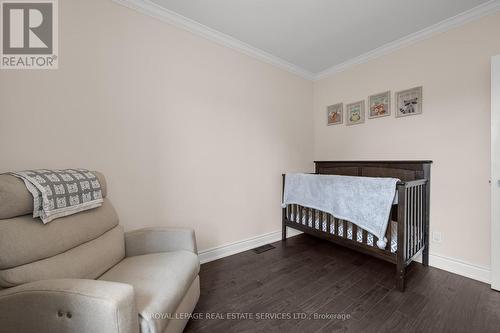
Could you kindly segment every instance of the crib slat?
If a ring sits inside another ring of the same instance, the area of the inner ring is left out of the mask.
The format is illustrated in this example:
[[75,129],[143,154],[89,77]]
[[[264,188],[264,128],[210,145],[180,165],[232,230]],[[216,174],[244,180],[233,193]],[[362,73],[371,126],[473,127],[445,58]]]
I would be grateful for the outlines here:
[[309,220],[309,210],[306,206],[304,209],[304,215],[305,219],[304,221],[306,226],[308,226]]
[[423,213],[422,206],[422,194],[424,186],[420,185],[418,188],[418,238],[417,236],[418,242],[418,249],[420,250],[422,247],[422,211]]
[[338,223],[339,223],[338,219],[334,217],[333,219],[334,227],[334,234],[338,236]]
[[392,222],[390,218],[389,219],[388,224],[386,232],[387,243],[386,250],[388,249],[390,253],[391,249],[391,244],[392,226]]
[[357,242],[357,225],[353,223],[352,224],[352,240],[356,242]]
[[409,239],[409,220],[411,208],[410,199],[409,189],[408,188],[405,192],[407,207],[406,211],[405,231],[405,240],[406,238],[405,245],[406,243],[405,250],[405,257],[406,259],[409,258],[409,245],[408,247]]
[[413,237],[414,241],[414,246],[413,253],[415,254],[418,250],[418,230],[419,210],[419,187],[418,185],[415,189],[415,212],[414,231]]
[[[320,231],[323,231],[324,213],[322,211],[318,211],[318,227]],[[325,230],[326,232],[326,227]]]
[[409,197],[410,195],[409,203],[410,207],[409,222],[409,241],[408,258],[412,257],[413,245],[413,238],[412,236],[413,232],[414,202],[414,189],[412,186],[409,190]]
[[318,230],[323,231],[322,227],[323,219],[323,212],[319,210],[318,211]]
[[415,187],[413,188],[412,189],[412,204],[413,208],[412,221],[412,227],[411,231],[412,231],[411,237],[412,241],[411,255],[413,256],[415,252],[415,246],[416,240],[415,233],[416,225],[415,227],[417,210],[416,199],[416,193],[417,195],[416,187]]
[[408,214],[408,257],[406,258],[410,258],[411,254],[411,226],[413,210],[413,206],[412,203],[413,199],[413,195],[412,188],[409,189],[408,198],[408,202],[410,206],[410,208]]
[[424,239],[425,231],[425,198],[426,194],[425,189],[425,185],[422,185],[421,192],[421,211],[422,209],[421,218],[421,228],[420,239],[421,247],[426,246],[426,244],[424,244],[425,238]]
[[363,244],[367,244],[367,231],[363,229],[362,230],[362,242]]
[[412,212],[412,207],[413,209],[412,202],[412,188],[409,188],[408,191],[408,219],[407,234],[408,232],[407,239],[407,257],[408,259],[411,255],[411,232]]
[[315,229],[315,215],[316,211],[314,209],[310,209],[310,216],[311,224],[311,228]]
[[342,237],[347,238],[347,225],[346,221],[342,220],[339,220],[339,222],[341,222],[343,226],[342,235]]
[[317,228],[322,231],[322,215],[323,215],[322,211],[317,210],[317,217],[316,217],[318,222],[318,226]]
[[416,227],[416,231],[414,236],[416,239],[416,247],[415,251],[418,251],[420,248],[420,233],[421,225],[420,227],[421,213],[421,188],[420,184],[417,188],[417,196],[416,200],[417,210]]
[[413,249],[414,255],[418,250],[418,240],[419,220],[420,213],[419,196],[420,188],[418,185],[415,190],[415,208],[416,206],[415,219],[414,226],[415,226],[413,238],[414,238],[414,251]]
[[325,232],[329,233],[330,228],[328,227],[328,223],[327,219],[328,221],[327,214],[324,212],[322,212],[322,217],[321,228],[323,231],[323,221],[325,224]]
[[410,238],[411,242],[410,243],[410,257],[413,256],[414,252],[414,244],[415,240],[414,233],[415,213],[416,213],[415,196],[416,192],[415,191],[415,187],[411,187],[411,205],[412,209],[411,216],[411,222],[410,233],[411,231]]
[[[312,224],[313,228],[316,229],[316,220],[318,220],[318,224],[319,224],[320,216],[320,211],[314,209],[313,211],[313,215]],[[318,225],[318,228],[321,229],[321,226]]]
[[413,237],[412,238],[413,233],[413,229],[414,213],[415,209],[414,204],[414,187],[410,188],[410,205],[411,209],[410,214],[410,219],[409,238],[410,242],[409,243],[409,257],[413,256],[412,255]]
[[310,208],[308,208],[308,224],[309,226],[309,221],[311,221],[311,228],[314,228],[314,220],[313,222],[314,216],[314,210]]
[[328,234],[331,234],[331,218],[330,214],[325,213],[326,215],[326,229]]
[[420,232],[420,227],[421,207],[420,200],[421,190],[421,186],[418,186],[417,189],[417,209],[416,228],[416,236],[415,234],[416,242],[416,253],[420,248],[420,242],[419,238]]
[[412,256],[416,253],[417,243],[417,216],[418,212],[417,201],[417,188],[416,186],[413,190],[413,204],[412,202],[413,208],[413,215],[412,232],[411,236],[412,242],[413,247],[411,251],[412,252]]
[[421,218],[420,225],[421,223],[420,239],[421,248],[422,247],[427,244],[424,244],[425,238],[424,239],[425,229],[425,198],[426,194],[425,189],[425,185],[422,185],[421,188]]

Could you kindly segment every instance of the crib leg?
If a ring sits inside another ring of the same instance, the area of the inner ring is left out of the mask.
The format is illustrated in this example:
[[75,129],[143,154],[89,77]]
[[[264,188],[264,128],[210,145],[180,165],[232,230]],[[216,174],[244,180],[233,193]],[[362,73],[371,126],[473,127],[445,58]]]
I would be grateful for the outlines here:
[[[282,208],[282,241],[285,241],[287,237],[287,233],[286,220],[287,214],[286,216],[287,211],[286,207],[284,208]],[[285,174],[283,174],[282,177],[282,200],[284,200],[285,182]]]
[[397,289],[402,292],[404,292],[405,288],[405,276],[406,270],[404,266],[400,266],[398,263],[397,269],[396,284]]
[[282,209],[282,241],[285,241],[287,237],[286,217],[286,209]]
[[429,262],[429,250],[427,245],[425,245],[425,247],[422,253],[422,265],[426,267],[428,266]]

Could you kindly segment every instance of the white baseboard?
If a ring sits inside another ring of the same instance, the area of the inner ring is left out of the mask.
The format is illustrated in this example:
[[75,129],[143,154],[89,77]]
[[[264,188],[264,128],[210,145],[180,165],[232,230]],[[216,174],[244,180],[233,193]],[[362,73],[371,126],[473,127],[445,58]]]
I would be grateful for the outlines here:
[[443,270],[470,278],[476,280],[489,284],[491,283],[490,270],[489,268],[479,266],[465,262],[461,260],[456,259],[434,254],[430,254],[429,259],[429,265]]
[[[281,230],[272,232],[231,243],[200,251],[199,252],[199,257],[202,264],[252,249],[254,248],[281,240]],[[295,236],[302,233],[302,232],[293,229],[287,228],[287,238]]]
[[[486,267],[479,266],[456,259],[431,253],[429,256],[429,265],[433,267],[437,268],[453,273],[469,278],[482,282],[489,284],[491,283],[490,273],[490,269]],[[414,260],[421,263],[421,255]]]
[[[200,251],[199,254],[200,262],[205,263],[232,255],[252,249],[256,247],[275,242],[281,240],[281,230],[268,233],[243,240],[223,245]],[[434,254],[430,254],[429,259],[429,265],[440,269],[466,277],[489,284],[491,280],[490,275],[490,269],[472,264],[456,259]],[[289,238],[302,233],[303,232],[288,228],[287,234]],[[417,258],[416,261],[421,262],[421,258]]]

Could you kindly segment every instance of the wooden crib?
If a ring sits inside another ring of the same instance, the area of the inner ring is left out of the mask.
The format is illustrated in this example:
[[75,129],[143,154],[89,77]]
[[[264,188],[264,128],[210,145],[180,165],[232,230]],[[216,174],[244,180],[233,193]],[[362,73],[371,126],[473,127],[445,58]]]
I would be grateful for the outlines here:
[[[432,161],[315,161],[316,174],[376,177],[391,177],[401,179],[397,184],[397,204],[393,205],[386,234],[387,244],[385,249],[378,248],[376,244],[377,238],[366,231],[347,221],[340,220],[324,212],[294,204],[287,205],[282,211],[282,241],[286,240],[287,227],[293,228],[308,234],[319,237],[392,263],[397,266],[396,285],[399,290],[404,291],[405,285],[406,268],[418,255],[422,253],[422,264],[427,267],[429,260],[429,214],[430,192],[430,168]],[[286,178],[283,174],[283,186]]]

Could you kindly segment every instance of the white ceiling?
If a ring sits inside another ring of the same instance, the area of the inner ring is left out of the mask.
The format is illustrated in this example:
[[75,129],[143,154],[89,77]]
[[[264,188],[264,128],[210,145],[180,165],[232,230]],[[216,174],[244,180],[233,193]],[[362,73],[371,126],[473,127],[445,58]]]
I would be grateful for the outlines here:
[[488,2],[488,0],[150,0],[158,5],[268,53],[311,73],[319,73],[389,43]]

